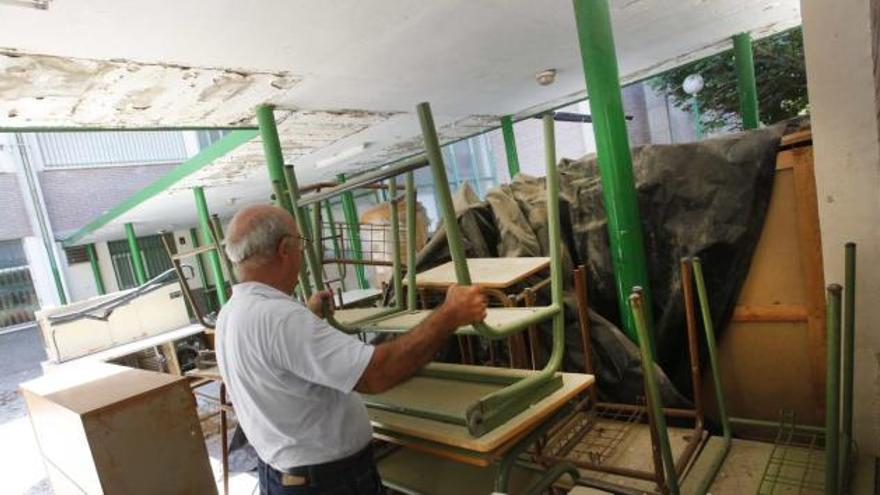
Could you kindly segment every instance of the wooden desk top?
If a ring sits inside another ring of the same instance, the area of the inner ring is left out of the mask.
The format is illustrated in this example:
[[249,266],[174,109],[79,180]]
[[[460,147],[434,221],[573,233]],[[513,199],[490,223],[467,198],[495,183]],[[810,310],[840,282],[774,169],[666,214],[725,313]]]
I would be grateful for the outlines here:
[[[379,437],[392,437],[399,434],[477,453],[489,453],[495,456],[500,456],[569,401],[594,383],[594,376],[584,374],[562,373],[563,386],[504,424],[478,438],[473,437],[464,426],[411,416],[379,409],[368,408],[372,424],[380,433]],[[416,376],[382,395],[387,398],[404,400],[411,405],[442,411],[462,411],[477,397],[481,397],[501,387],[479,383],[457,382]],[[487,373],[520,375],[537,372],[483,367]]]
[[[468,258],[467,263],[473,283],[489,288],[506,289],[549,267],[550,257],[518,257],[516,258]],[[441,289],[457,283],[453,262],[451,261],[415,275],[417,287]]]

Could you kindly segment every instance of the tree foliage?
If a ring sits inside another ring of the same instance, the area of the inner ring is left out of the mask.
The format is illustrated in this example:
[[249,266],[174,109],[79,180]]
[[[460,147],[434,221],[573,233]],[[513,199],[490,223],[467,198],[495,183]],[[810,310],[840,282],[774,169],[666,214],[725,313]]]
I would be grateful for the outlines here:
[[[753,42],[753,48],[760,120],[765,123],[773,123],[798,115],[808,109],[807,87],[803,51],[803,40],[801,28],[796,28]],[[674,105],[687,111],[691,110],[691,97],[682,90],[682,83],[689,74],[698,73],[704,78],[705,84],[698,97],[702,126],[708,130],[729,126],[738,127],[742,125],[739,115],[739,97],[733,51],[729,50],[707,58],[673,69],[658,76],[650,82],[654,88],[670,96]]]

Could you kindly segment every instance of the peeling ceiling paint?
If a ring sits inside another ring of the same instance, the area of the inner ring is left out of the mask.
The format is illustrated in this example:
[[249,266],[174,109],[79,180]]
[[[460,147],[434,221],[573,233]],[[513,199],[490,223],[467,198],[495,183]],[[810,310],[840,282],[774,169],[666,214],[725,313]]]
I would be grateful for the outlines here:
[[253,108],[260,103],[269,102],[295,85],[300,79],[286,73],[248,72],[236,70],[188,67],[162,64],[146,64],[120,60],[106,61],[20,53],[12,50],[0,50],[0,122],[7,127],[102,127],[125,128],[198,126],[203,127],[245,126],[255,124]]

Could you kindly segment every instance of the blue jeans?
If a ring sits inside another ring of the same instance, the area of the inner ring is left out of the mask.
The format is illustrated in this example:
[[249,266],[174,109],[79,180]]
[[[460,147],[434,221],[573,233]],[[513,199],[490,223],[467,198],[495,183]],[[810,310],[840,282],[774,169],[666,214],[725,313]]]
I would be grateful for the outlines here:
[[384,487],[372,456],[372,449],[369,447],[349,458],[320,465],[295,468],[286,473],[276,469],[260,460],[258,464],[260,491],[262,495],[385,495]]

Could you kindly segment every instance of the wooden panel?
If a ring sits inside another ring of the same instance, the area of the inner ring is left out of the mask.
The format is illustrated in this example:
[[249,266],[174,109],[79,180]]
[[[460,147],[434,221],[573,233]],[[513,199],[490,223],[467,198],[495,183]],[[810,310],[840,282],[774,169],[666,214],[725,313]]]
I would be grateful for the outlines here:
[[[384,430],[386,434],[398,433],[417,438],[476,452],[499,454],[509,448],[512,442],[526,434],[579,393],[585,390],[594,383],[594,377],[590,375],[567,373],[562,373],[564,386],[497,428],[479,438],[472,437],[465,427],[386,411],[370,409],[369,413],[374,427]],[[396,388],[403,388],[402,395],[412,394],[415,400],[423,400],[425,394],[430,394],[430,390],[420,390],[418,386],[412,387],[405,382]],[[437,396],[442,400],[459,401],[453,396]],[[521,376],[522,370],[518,370],[516,376]]]
[[772,305],[750,306],[741,305],[736,307],[731,320],[735,322],[752,321],[773,321],[806,322],[808,319],[808,311],[806,305]]
[[104,410],[85,419],[85,427],[105,492],[130,494],[177,493],[207,494],[216,492],[205,443],[196,412],[194,398],[185,382],[181,381],[119,407]]
[[[473,283],[492,288],[504,289],[516,284],[537,273],[549,267],[549,257],[523,257],[521,258],[469,258],[467,262],[471,277]],[[446,287],[457,282],[454,269],[454,265],[451,261],[421,273],[417,274],[416,284],[420,287],[433,288],[441,288]]]
[[[782,408],[795,411],[798,422],[821,425],[822,415],[817,408],[811,385],[813,377],[810,355],[810,343],[807,336],[805,323],[777,322],[733,322],[721,336],[719,343],[719,357],[723,383],[730,415],[776,421]],[[704,397],[715,398],[711,380],[704,380]],[[709,404],[710,411],[714,411],[714,399]]]

